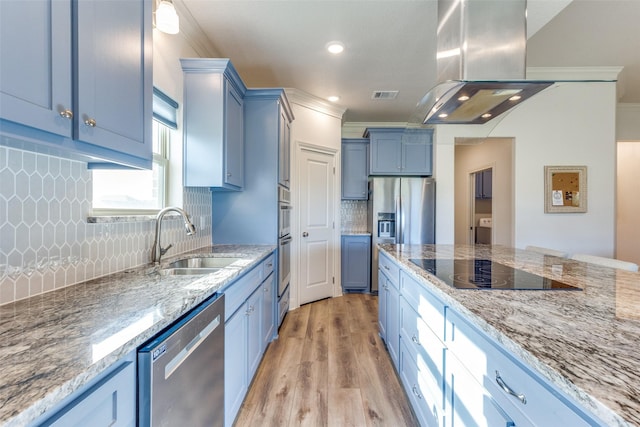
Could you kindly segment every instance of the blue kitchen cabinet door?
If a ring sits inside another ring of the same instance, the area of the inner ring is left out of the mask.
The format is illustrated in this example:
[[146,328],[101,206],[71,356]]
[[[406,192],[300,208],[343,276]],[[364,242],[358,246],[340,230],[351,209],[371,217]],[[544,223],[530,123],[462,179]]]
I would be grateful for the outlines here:
[[225,413],[224,427],[231,427],[239,410],[248,389],[247,366],[247,355],[246,312],[241,308],[226,321],[225,326],[225,380],[224,384]]
[[190,58],[181,60],[184,79],[183,105],[184,153],[184,185],[190,187],[209,187],[215,190],[242,190],[244,185],[244,98],[246,87],[237,73],[229,59]]
[[71,0],[28,1],[8,1],[2,0],[0,6],[0,115],[3,119],[65,137],[71,138],[73,120],[61,116],[67,111],[72,112],[72,84],[71,37],[72,29]]
[[262,284],[263,297],[262,312],[262,316],[260,328],[262,332],[262,351],[264,351],[273,338],[275,333],[276,303],[276,290],[275,273],[272,273]]
[[399,359],[400,321],[400,295],[398,289],[391,285],[389,287],[387,298],[387,346],[393,363],[397,370],[398,367]]
[[344,235],[341,239],[341,259],[342,269],[341,280],[343,291],[367,291],[370,286],[371,240],[370,236],[358,236]]
[[2,46],[0,62],[0,133],[5,136],[4,143],[19,148],[86,161],[92,165],[120,165],[150,169],[152,165],[151,121],[152,117],[152,69],[151,0],[122,1],[85,1],[73,2],[76,13],[72,13],[71,1],[0,1],[2,25]]
[[420,130],[406,130],[403,135],[402,140],[402,173],[408,175],[432,176],[432,131],[429,129],[422,129]]
[[242,95],[231,85],[227,81],[225,95],[225,110],[226,118],[224,123],[226,140],[224,154],[224,168],[223,177],[225,185],[241,189],[244,185],[244,145],[243,112],[243,100]]
[[487,169],[475,173],[475,186],[476,184],[475,193],[475,197],[478,199],[492,199],[492,169]]
[[388,335],[387,330],[387,316],[388,294],[388,286],[387,284],[388,280],[385,274],[382,269],[378,269],[378,319],[379,333],[382,340],[386,343]]
[[370,140],[370,160],[369,173],[373,175],[402,174],[402,159],[401,142],[403,129],[386,129],[379,131],[369,131],[368,133]]
[[342,140],[342,200],[368,200],[368,173],[369,143],[367,139],[361,138],[346,138]]
[[130,355],[103,376],[81,392],[60,410],[44,421],[36,424],[41,427],[49,426],[56,427],[93,426],[98,425],[103,426],[128,427],[136,425],[136,367]]
[[260,286],[247,301],[247,324],[246,324],[247,350],[248,363],[247,367],[248,371],[248,378],[253,378],[261,359],[263,346],[261,326],[263,306],[263,302],[264,298],[262,289]]
[[399,313],[399,292],[391,280],[387,277],[385,272],[381,268],[379,271],[379,325],[381,338],[385,341],[388,350],[392,361],[397,370],[398,367],[399,355],[399,328],[400,324]]
[[288,105],[286,109],[279,101],[280,113],[280,122],[278,131],[279,139],[279,147],[278,184],[286,188],[290,188],[290,168],[291,146],[290,142],[291,124],[292,116],[289,112]]
[[152,159],[151,123],[152,119],[152,42],[151,1],[139,1],[119,0],[115,1],[79,1],[75,3],[77,11],[77,106],[75,111],[77,139],[93,145],[145,159]]

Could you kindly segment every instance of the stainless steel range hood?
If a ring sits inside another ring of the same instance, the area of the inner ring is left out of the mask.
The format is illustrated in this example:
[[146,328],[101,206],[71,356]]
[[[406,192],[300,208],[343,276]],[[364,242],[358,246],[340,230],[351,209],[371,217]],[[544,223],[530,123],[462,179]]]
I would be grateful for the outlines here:
[[482,124],[496,117],[554,83],[549,81],[525,81],[526,64],[526,0],[438,0],[437,54],[438,84],[423,98],[421,110],[426,112],[423,124]]

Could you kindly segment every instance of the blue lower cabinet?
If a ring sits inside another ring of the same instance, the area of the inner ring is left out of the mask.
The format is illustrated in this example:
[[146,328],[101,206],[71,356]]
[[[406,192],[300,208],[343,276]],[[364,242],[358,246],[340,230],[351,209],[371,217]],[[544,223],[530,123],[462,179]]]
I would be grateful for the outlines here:
[[275,280],[274,270],[275,266],[275,257],[273,253],[264,261],[224,290],[228,304],[224,307],[232,311],[226,313],[225,332],[225,417],[224,426],[232,426],[238,413],[269,342],[274,338],[276,317]]
[[106,426],[127,427],[136,425],[136,368],[135,359],[132,355],[117,363],[110,369],[89,385],[70,398],[69,402],[65,402],[64,406],[44,421],[34,424],[40,426],[70,427],[75,426]]
[[359,292],[368,291],[370,287],[371,237],[367,235],[343,235],[341,239],[341,257],[342,269],[341,280],[343,292]]
[[247,391],[248,386],[247,375],[247,348],[245,330],[246,315],[244,310],[240,309],[225,323],[225,391],[224,395],[225,401],[225,426],[231,426],[239,410]]
[[[427,281],[414,277],[411,270],[397,263],[384,253],[380,251],[379,264],[379,319],[381,335],[387,346],[391,358],[397,368],[400,378],[421,426],[477,427],[590,426],[601,426],[605,425],[498,342],[477,326],[472,319],[441,301]],[[396,283],[399,277],[399,290]]]

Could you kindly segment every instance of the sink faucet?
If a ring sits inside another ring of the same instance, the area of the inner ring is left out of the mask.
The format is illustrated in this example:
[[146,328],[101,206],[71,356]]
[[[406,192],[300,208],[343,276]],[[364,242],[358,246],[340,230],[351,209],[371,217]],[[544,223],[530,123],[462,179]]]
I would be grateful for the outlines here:
[[155,237],[151,253],[152,262],[159,263],[162,255],[163,255],[173,246],[170,243],[166,248],[162,248],[160,243],[161,225],[162,220],[166,213],[173,211],[178,213],[182,216],[186,230],[187,235],[192,235],[196,233],[195,227],[190,221],[187,213],[183,210],[177,207],[166,207],[158,212],[156,219]]

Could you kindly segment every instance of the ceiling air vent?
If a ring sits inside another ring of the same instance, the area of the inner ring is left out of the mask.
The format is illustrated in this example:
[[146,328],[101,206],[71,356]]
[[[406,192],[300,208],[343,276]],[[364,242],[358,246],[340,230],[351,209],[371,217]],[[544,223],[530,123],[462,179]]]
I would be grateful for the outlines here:
[[398,91],[374,91],[371,98],[375,100],[387,100],[396,99],[397,95],[398,95]]

